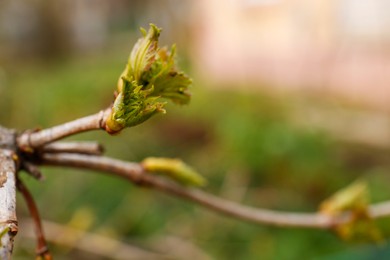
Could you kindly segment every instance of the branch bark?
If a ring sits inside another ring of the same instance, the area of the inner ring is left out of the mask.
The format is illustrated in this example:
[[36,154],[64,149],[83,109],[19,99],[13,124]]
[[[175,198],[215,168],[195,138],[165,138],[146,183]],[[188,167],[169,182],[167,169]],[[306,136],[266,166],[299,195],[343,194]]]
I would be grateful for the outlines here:
[[1,240],[0,249],[0,259],[11,259],[14,238],[18,231],[18,226],[16,214],[16,173],[17,169],[15,161],[17,161],[14,152],[16,149],[15,141],[16,135],[15,131],[0,127],[0,242]]
[[17,233],[18,229],[16,214],[16,168],[15,163],[12,157],[12,151],[4,149],[0,149],[0,235],[1,242],[0,253],[0,258],[4,260],[7,259],[11,259],[14,238]]
[[[349,221],[352,216],[347,212],[341,216],[333,217],[318,213],[292,213],[262,209],[245,206],[223,199],[200,190],[183,187],[154,175],[146,173],[141,165],[137,163],[131,163],[105,157],[76,154],[42,154],[42,165],[61,166],[79,168],[107,172],[124,178],[134,183],[164,192],[171,195],[194,202],[209,209],[231,216],[235,218],[259,224],[265,224],[277,226],[310,228],[323,229],[329,229],[335,226]],[[390,216],[390,202],[385,202],[370,206],[369,212],[372,218],[380,218]]]
[[104,151],[104,149],[99,143],[95,142],[89,142],[83,141],[85,142],[55,142],[44,146],[42,150],[44,151],[42,152],[59,153],[78,153],[82,154],[101,155]]
[[98,113],[59,125],[46,129],[33,132],[27,131],[21,134],[17,139],[17,143],[19,148],[25,151],[33,150],[42,146],[66,137],[80,133],[93,130],[104,129],[106,120],[110,113],[111,109],[107,109],[101,111]]

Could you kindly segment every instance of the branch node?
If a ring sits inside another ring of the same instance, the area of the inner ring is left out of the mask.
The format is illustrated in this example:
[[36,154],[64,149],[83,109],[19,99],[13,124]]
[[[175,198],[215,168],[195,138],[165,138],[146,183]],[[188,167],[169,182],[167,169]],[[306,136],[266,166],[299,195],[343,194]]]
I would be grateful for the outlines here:
[[17,141],[18,146],[21,151],[26,153],[30,154],[34,153],[34,149],[32,144],[31,141],[31,134],[39,132],[41,129],[38,128],[33,130],[29,129],[24,131],[18,136]]
[[15,220],[9,220],[1,222],[0,221],[0,226],[6,225],[8,229],[7,232],[13,236],[17,236],[16,235],[18,232],[18,222]]

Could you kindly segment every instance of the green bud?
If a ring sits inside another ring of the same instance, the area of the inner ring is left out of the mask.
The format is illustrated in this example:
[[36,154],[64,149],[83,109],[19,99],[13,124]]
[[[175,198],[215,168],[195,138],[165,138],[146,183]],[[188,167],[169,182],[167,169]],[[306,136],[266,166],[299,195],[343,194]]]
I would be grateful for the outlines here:
[[158,158],[150,157],[143,160],[142,164],[146,171],[150,173],[157,173],[166,176],[175,181],[185,185],[194,186],[205,186],[207,183],[206,179],[199,174],[193,169],[182,161],[178,159],[162,158]]
[[122,80],[123,85],[122,89],[123,91],[118,94],[113,105],[111,113],[106,123],[106,130],[110,133],[114,134],[126,127],[131,127],[139,124],[147,120],[153,115],[157,113],[165,113],[163,107],[165,103],[156,101],[157,97],[151,96],[152,89],[143,90],[141,85],[137,85],[137,81],[131,81],[123,77]]
[[156,27],[154,24],[150,24],[150,28],[148,34],[142,27],[141,29],[142,35],[143,33],[144,38],[139,39],[135,45],[130,55],[128,63],[129,70],[126,76],[130,76],[134,77],[134,80],[139,81],[142,75],[151,67],[154,62],[156,58],[156,54],[158,50],[158,39],[160,35],[161,29]]
[[341,216],[347,212],[350,212],[350,219],[344,223],[338,224],[333,227],[333,229],[342,239],[365,242],[370,241],[378,242],[382,241],[382,235],[371,216],[369,210],[369,191],[366,182],[358,180],[341,190],[337,192],[332,196],[320,204],[320,213],[334,217]]
[[190,94],[187,89],[192,82],[189,77],[175,67],[175,45],[168,52],[167,48],[158,48],[158,40],[161,30],[151,23],[148,33],[142,29],[143,38],[139,39],[132,51],[125,69],[119,78],[117,89],[118,93],[112,108],[112,111],[106,123],[106,130],[110,133],[116,133],[127,127],[131,127],[139,124],[145,121],[157,113],[165,113],[164,105],[167,103],[159,101],[162,98],[166,98],[178,104],[188,104],[190,100]]
[[182,72],[177,70],[175,67],[175,55],[176,49],[175,45],[172,47],[170,52],[165,48],[160,49],[157,53],[156,58],[149,70],[145,71],[142,75],[142,82],[145,84],[153,85],[154,87],[153,95],[158,96],[169,99],[178,104],[188,104],[190,100],[191,95],[188,91],[188,86],[191,85],[192,81],[189,77]]

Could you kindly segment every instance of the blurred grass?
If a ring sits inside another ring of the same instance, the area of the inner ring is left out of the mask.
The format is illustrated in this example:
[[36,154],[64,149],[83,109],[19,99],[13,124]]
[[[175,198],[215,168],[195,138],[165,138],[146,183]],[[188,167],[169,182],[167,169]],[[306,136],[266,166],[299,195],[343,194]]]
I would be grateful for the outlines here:
[[[202,173],[210,180],[209,191],[231,199],[255,206],[295,211],[315,211],[322,200],[360,176],[365,176],[370,183],[374,200],[389,198],[390,192],[386,187],[389,180],[387,166],[380,165],[369,169],[358,169],[345,162],[338,152],[340,145],[324,133],[317,131],[308,131],[294,126],[289,120],[289,112],[295,101],[259,93],[243,93],[236,91],[209,90],[195,79],[193,101],[189,107],[168,106],[168,115],[156,117],[142,125],[125,131],[118,136],[113,137],[101,132],[86,133],[71,139],[98,140],[106,146],[108,155],[131,161],[138,161],[147,156],[180,157]],[[329,232],[314,230],[276,228],[249,224],[217,215],[179,200],[128,184],[117,178],[70,169],[60,169],[44,168],[46,181],[39,183],[26,176],[22,177],[35,195],[43,218],[67,225],[77,212],[88,211],[92,216],[85,227],[91,232],[104,233],[122,240],[156,249],[153,238],[169,235],[185,238],[215,259],[310,259],[340,255],[353,256],[360,246],[341,241]],[[10,64],[5,69],[7,84],[1,89],[0,118],[2,125],[19,129],[47,127],[93,113],[111,103],[114,86],[126,60],[128,49],[122,43],[109,49],[100,55],[75,57],[49,64]],[[16,244],[16,257],[31,254],[35,249],[26,250]],[[54,246],[54,255],[71,254],[72,250]],[[19,216],[28,215],[23,203],[19,202]],[[389,224],[385,221],[380,221],[386,235],[390,229]],[[23,239],[20,235],[17,242]]]

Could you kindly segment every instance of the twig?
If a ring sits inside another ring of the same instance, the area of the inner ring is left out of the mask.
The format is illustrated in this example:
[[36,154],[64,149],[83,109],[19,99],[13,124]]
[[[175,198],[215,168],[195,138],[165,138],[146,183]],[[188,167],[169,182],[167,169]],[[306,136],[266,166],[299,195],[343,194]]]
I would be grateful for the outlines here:
[[38,180],[43,180],[44,178],[43,174],[41,172],[38,167],[34,164],[27,161],[28,160],[24,160],[21,162],[21,166],[24,171],[28,174],[34,178]]
[[135,183],[143,182],[144,176],[144,169],[140,164],[136,163],[127,162],[106,157],[101,156],[85,155],[81,154],[59,153],[52,154],[50,153],[43,153],[41,159],[43,165],[68,166],[68,167],[83,168],[94,170],[109,172],[119,176],[130,180]]
[[18,191],[20,191],[23,196],[25,200],[31,216],[33,220],[34,224],[35,234],[36,232],[37,244],[36,253],[38,257],[40,257],[45,260],[52,259],[51,255],[48,248],[44,235],[42,226],[39,214],[38,209],[34,200],[31,194],[27,188],[20,179],[17,179],[17,187]]
[[[127,162],[122,161],[105,157],[84,155],[72,154],[42,154],[42,164],[47,165],[73,167],[108,172],[127,179],[135,183],[155,189],[176,196],[180,198],[189,200],[215,211],[243,220],[253,222],[259,224],[265,224],[278,226],[328,229],[340,224],[344,223],[350,220],[351,215],[346,213],[341,216],[333,217],[318,213],[291,213],[248,207],[223,199],[200,190],[186,188],[165,180],[154,175],[146,173],[140,164]],[[374,218],[390,217],[390,202],[385,202],[380,204],[372,205],[369,209],[370,215]]]
[[14,238],[17,233],[18,229],[16,214],[16,197],[15,178],[16,170],[15,163],[12,157],[12,153],[10,150],[0,149],[0,238],[1,242],[0,249],[0,259],[6,260],[11,258],[13,248],[13,244]]
[[50,128],[33,132],[27,131],[21,134],[17,139],[17,143],[19,148],[25,151],[37,148],[55,141],[63,138],[69,136],[79,133],[93,130],[104,129],[106,119],[111,109],[107,109],[95,114],[68,122],[67,123]]
[[43,147],[43,152],[58,153],[77,153],[84,154],[97,155],[101,155],[104,151],[103,147],[98,143],[96,142],[54,142]]

